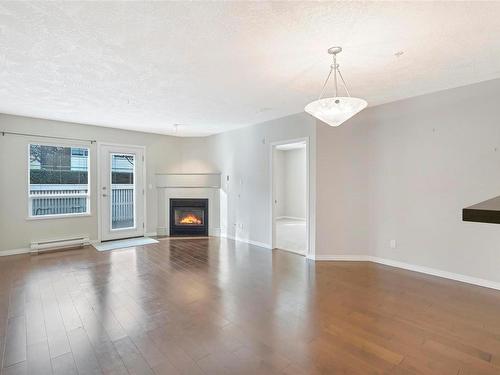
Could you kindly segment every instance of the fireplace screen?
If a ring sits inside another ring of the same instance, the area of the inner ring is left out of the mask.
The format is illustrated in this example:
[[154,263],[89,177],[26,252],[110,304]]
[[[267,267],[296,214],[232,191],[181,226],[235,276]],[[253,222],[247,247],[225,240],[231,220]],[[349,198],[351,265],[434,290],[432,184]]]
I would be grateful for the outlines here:
[[170,198],[169,217],[170,217],[169,230],[170,228],[169,236],[208,236],[208,230],[209,212],[208,199],[196,198]]
[[175,225],[184,226],[184,225],[191,226],[204,226],[204,208],[175,208],[174,213],[174,219]]

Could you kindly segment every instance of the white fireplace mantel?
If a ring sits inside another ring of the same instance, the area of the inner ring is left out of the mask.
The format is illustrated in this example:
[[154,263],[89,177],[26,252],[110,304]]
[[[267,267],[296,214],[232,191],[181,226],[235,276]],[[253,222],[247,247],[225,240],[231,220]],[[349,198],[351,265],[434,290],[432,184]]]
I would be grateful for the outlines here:
[[194,173],[190,174],[184,173],[186,174],[156,174],[156,187],[161,188],[220,188],[221,184],[221,173]]
[[158,190],[158,226],[157,233],[160,235],[169,235],[169,206],[170,198],[204,198],[209,200],[209,236],[220,236],[220,195],[221,177],[220,173],[200,174],[202,173],[193,173],[191,174],[156,174],[156,186]]

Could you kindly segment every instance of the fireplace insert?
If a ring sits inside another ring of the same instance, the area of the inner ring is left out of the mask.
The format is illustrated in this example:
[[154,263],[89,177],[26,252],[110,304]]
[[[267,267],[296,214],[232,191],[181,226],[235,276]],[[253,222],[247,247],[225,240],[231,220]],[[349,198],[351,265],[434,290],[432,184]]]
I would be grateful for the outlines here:
[[208,199],[192,199],[170,198],[170,236],[208,236]]

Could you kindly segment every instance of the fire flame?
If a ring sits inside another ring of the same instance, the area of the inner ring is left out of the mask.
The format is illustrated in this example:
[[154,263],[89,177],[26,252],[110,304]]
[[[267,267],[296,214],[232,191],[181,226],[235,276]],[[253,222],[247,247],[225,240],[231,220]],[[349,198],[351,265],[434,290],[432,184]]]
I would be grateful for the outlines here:
[[193,214],[189,214],[185,216],[180,220],[180,224],[202,224],[202,220],[194,215]]

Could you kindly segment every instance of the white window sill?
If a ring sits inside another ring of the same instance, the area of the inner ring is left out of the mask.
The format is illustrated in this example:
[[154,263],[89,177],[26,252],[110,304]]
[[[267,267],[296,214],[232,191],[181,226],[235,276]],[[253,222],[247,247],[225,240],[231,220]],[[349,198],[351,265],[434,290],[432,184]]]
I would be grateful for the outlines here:
[[36,220],[42,220],[57,219],[74,218],[85,217],[89,217],[93,215],[90,213],[83,213],[79,214],[70,214],[50,215],[30,216],[25,219],[29,221]]

